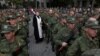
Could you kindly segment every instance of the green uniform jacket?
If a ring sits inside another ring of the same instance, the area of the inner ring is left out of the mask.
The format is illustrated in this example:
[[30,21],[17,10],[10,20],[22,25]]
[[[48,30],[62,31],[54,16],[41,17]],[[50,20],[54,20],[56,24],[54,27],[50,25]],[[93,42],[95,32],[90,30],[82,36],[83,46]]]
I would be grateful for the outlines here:
[[58,23],[54,26],[54,29],[52,30],[54,35],[58,33],[60,29],[61,30],[65,25],[60,25],[62,24]]
[[[75,32],[67,27],[65,26],[60,29],[59,30],[57,34],[56,33],[54,37],[55,49],[58,54],[60,48],[62,47],[61,44],[62,46],[62,42],[64,42],[68,43],[68,46],[64,48],[63,47],[61,53],[60,51],[60,56],[64,56],[63,55],[65,56],[65,54],[67,50],[67,49],[73,42],[78,36],[78,33],[75,28]],[[72,33],[73,32],[75,33]]]
[[75,40],[75,41],[69,48],[67,52],[66,56],[81,56],[82,53],[88,50],[92,49],[99,48],[99,42],[97,38],[93,39],[95,40],[91,40],[86,36],[85,35],[81,37]]
[[52,33],[52,29],[53,30],[55,25],[57,24],[57,20],[56,17],[52,16],[49,16],[47,20],[48,28]]
[[19,22],[17,25],[16,27],[15,25],[15,31],[17,36],[24,36],[24,40],[25,38],[26,40],[28,31],[27,26],[25,26],[24,27],[23,22]]
[[[66,42],[70,44],[72,44],[75,39],[78,38],[78,33],[75,28],[75,32],[73,33],[71,32],[72,30],[66,27],[66,26],[62,28],[61,28],[58,33],[54,36],[54,40],[56,45],[60,45],[62,42]],[[75,36],[72,36],[73,35]]]
[[15,51],[26,44],[24,40],[23,41],[22,37],[18,36],[16,36],[16,39],[13,43],[9,43],[6,39],[2,39],[0,42],[0,56],[2,55],[5,56],[12,56],[12,53],[15,52],[17,52]]

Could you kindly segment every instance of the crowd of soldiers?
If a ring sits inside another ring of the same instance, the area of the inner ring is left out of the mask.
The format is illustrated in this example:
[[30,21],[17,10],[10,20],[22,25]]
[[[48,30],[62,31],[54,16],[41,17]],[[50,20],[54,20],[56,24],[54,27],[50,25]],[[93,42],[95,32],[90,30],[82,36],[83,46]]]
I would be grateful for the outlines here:
[[28,23],[29,19],[25,10],[26,9],[16,9],[18,10],[14,9],[7,9],[3,10],[0,10],[0,56],[28,56],[28,44],[27,46],[28,42],[27,38],[28,36]]
[[[54,8],[52,9],[37,10],[40,12],[40,16],[42,17],[43,23],[43,33],[45,33],[45,40],[48,42],[46,43],[51,42],[53,52],[54,51],[56,55],[57,56],[81,56],[82,54],[83,53],[88,50],[95,49],[99,49],[100,47],[100,32],[99,34],[100,30],[100,26],[99,22],[100,18],[100,9],[98,8],[95,9],[90,11],[87,9],[85,9],[81,11],[78,10],[78,8],[71,8],[68,10],[64,10],[60,11],[59,9]],[[84,54],[83,56],[93,56],[93,54],[87,54],[89,55]]]
[[[56,55],[57,56],[86,56],[86,51],[93,49],[99,49],[100,47],[100,34],[99,36],[100,30],[100,9],[98,8],[95,9],[90,11],[90,10],[85,9],[81,10],[78,10],[78,8],[71,8],[66,10],[62,10],[55,8],[50,8],[48,9],[34,9],[34,10],[39,12],[42,19],[43,38],[45,36],[44,41],[45,39],[48,44],[50,42],[52,46],[52,51],[54,51]],[[7,9],[3,10],[0,10],[0,56],[28,56],[28,45],[27,47],[28,41],[27,42],[28,32],[28,23],[30,19],[29,20],[28,14],[27,14],[25,9],[16,9],[18,10],[12,9]],[[88,54],[87,56],[92,55],[90,56],[94,56],[92,54]],[[82,54],[83,53],[85,54]]]

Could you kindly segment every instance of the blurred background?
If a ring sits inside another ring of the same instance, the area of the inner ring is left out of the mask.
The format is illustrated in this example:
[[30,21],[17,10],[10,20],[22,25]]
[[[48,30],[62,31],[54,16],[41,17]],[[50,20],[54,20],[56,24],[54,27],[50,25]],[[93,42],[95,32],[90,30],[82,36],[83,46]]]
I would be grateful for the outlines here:
[[40,8],[47,8],[60,7],[90,7],[88,6],[92,7],[90,6],[94,7],[92,6],[96,7],[100,7],[100,0],[0,0],[0,9],[13,8],[24,8],[22,7],[27,8],[27,7]]

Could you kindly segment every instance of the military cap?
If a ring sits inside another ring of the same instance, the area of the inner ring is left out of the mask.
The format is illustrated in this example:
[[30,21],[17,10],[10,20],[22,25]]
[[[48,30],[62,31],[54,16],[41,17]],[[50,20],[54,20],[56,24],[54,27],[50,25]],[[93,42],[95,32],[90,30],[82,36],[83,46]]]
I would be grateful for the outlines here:
[[7,15],[7,20],[14,19],[16,19],[16,16],[14,15],[9,15],[8,17]]
[[85,27],[96,29],[100,28],[98,21],[89,21],[91,20],[87,21],[85,24]]
[[7,24],[5,24],[1,26],[1,33],[5,33],[13,31],[15,29],[13,27]]
[[76,22],[74,21],[76,21],[74,17],[67,17],[67,21],[68,23],[72,23],[72,24]]
[[20,13],[16,13],[16,17],[21,16]]

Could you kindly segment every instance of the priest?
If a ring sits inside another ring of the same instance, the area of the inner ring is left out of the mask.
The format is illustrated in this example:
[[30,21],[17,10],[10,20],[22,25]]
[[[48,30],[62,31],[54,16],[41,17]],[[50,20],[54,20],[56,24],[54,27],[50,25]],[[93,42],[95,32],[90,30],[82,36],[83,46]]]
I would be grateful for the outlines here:
[[39,12],[36,12],[33,18],[33,22],[34,30],[34,34],[36,42],[37,43],[41,42],[43,40],[42,31],[42,20],[39,14]]

